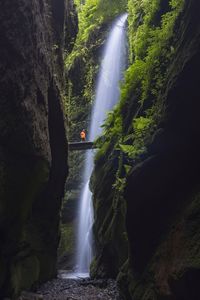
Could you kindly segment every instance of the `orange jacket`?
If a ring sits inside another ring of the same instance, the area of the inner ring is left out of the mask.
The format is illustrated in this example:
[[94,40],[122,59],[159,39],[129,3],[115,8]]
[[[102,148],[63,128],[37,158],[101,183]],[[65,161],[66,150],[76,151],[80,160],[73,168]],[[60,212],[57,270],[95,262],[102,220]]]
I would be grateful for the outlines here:
[[82,140],[85,140],[86,136],[85,132],[83,131],[81,131],[80,136]]

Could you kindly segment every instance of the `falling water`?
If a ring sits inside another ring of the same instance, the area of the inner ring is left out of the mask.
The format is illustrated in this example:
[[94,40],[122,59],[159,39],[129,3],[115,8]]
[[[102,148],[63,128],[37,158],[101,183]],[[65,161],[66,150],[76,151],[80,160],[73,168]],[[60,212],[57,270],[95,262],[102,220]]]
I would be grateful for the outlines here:
[[[108,111],[115,105],[119,98],[119,82],[123,77],[123,72],[125,68],[126,54],[126,42],[125,23],[127,18],[127,14],[120,16],[114,24],[107,41],[100,70],[96,92],[96,97],[93,109],[88,139],[92,141],[99,135],[101,134],[101,127]],[[84,277],[89,275],[89,268],[92,258],[92,249],[91,245],[92,239],[93,209],[92,202],[92,196],[89,187],[89,178],[90,178],[93,166],[93,155],[91,150],[87,152],[84,174],[84,180],[85,184],[80,201],[79,214],[78,239],[77,242],[77,256],[76,261],[77,267],[76,274],[80,277]]]

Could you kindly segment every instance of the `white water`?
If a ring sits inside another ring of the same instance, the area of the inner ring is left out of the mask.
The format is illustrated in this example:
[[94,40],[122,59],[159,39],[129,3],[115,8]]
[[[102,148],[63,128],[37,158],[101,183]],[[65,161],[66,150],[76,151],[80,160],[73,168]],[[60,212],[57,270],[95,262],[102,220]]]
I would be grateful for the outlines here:
[[[127,13],[118,18],[114,24],[107,41],[100,70],[96,92],[96,97],[91,118],[90,128],[88,138],[89,141],[93,141],[97,136],[101,134],[102,129],[101,127],[108,111],[112,109],[119,99],[119,81],[123,79],[123,72],[125,68],[126,56],[126,41],[125,24],[127,17]],[[89,269],[93,254],[92,251],[92,235],[93,213],[92,196],[89,187],[89,178],[90,178],[93,166],[93,154],[91,150],[87,152],[84,174],[84,180],[85,184],[80,201],[79,213],[78,217],[79,221],[77,239],[76,271],[74,275],[78,277],[84,277],[89,276]]]

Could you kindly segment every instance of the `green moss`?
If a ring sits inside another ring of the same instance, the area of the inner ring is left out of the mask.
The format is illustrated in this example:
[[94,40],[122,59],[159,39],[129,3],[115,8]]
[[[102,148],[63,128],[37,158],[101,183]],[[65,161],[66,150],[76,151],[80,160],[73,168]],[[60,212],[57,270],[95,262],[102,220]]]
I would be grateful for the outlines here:
[[[124,274],[119,275],[119,281],[123,294],[126,294],[127,284],[129,287],[129,292],[128,294],[136,300],[163,299],[160,295],[160,291],[157,290],[158,282],[154,282],[160,275],[161,285],[165,279],[170,288],[173,281],[172,290],[176,286],[184,290],[184,287],[192,285],[192,281],[190,282],[187,281],[193,273],[199,272],[200,268],[200,260],[199,256],[200,242],[200,235],[199,231],[200,221],[200,196],[199,192],[195,192],[189,200],[181,213],[181,217],[177,217],[175,222],[165,236],[160,244],[143,274],[138,277],[132,275],[130,270],[128,270],[128,263],[124,272]],[[129,274],[127,280],[125,279],[125,275]],[[166,275],[162,273],[166,271]],[[178,246],[177,243],[177,238],[178,240]]]
[[95,160],[98,161],[106,157],[106,154],[108,149],[110,145],[110,143],[108,142],[107,142],[103,143],[103,144],[99,151],[97,151],[97,153],[95,155]]
[[[112,1],[92,0],[86,0],[84,4],[77,0],[76,3],[78,9],[79,25],[79,32],[72,52],[67,55],[65,62],[67,74],[67,89],[65,99],[65,110],[67,115],[69,127],[68,137],[70,141],[78,141],[80,138],[80,132],[84,127],[87,133],[89,125],[91,109],[93,104],[97,75],[101,60],[102,48],[104,44],[111,24],[116,16],[126,11],[127,1],[117,0]],[[80,190],[81,184],[82,182],[81,177],[85,154],[79,152],[77,153],[70,153],[69,160],[69,175],[67,185],[69,189],[66,193],[66,199],[69,199],[71,187],[74,189],[75,184],[77,188],[77,194]],[[102,151],[98,152],[97,157],[103,159],[104,157],[104,153],[109,150],[105,144]],[[67,248],[67,242],[63,236],[64,232],[61,234],[62,248]]]
[[[125,225],[126,204],[124,198],[122,197],[123,187],[119,189],[119,185],[114,184],[116,181],[116,173],[120,176],[122,165],[117,153],[114,157],[111,149],[107,149],[100,160],[96,157],[98,160],[91,183],[94,190],[94,198],[95,220],[94,229],[97,246],[97,251],[95,259],[92,265],[92,275],[97,276],[104,277],[108,276],[115,277],[118,273],[128,254],[128,243]],[[102,149],[104,149],[106,142],[104,142]],[[120,180],[123,180],[122,176]],[[112,262],[110,261],[112,256]]]
[[19,294],[20,291],[23,290],[29,289],[33,284],[37,282],[39,278],[40,266],[38,259],[34,256],[23,258],[22,258],[14,263],[13,264],[11,268],[11,284],[14,289],[13,293],[15,295]]
[[72,53],[66,58],[66,64],[69,68],[73,64],[75,59],[76,59],[80,56],[85,56],[85,53],[87,53],[89,48],[93,46],[91,43],[87,44],[92,34],[100,28],[102,24],[106,23],[113,20],[116,15],[118,15],[126,10],[127,1],[119,0],[106,1],[98,0],[86,0],[84,4],[77,3],[79,8],[78,12],[79,22],[79,30],[74,49]]
[[[95,158],[95,168],[92,180],[92,187],[94,191],[95,215],[95,230],[97,246],[101,249],[97,254],[92,265],[92,269],[95,274],[106,273],[106,264],[112,268],[112,264],[105,260],[104,248],[112,257],[120,274],[119,279],[124,294],[127,299],[146,300],[156,300],[158,296],[152,274],[145,274],[144,278],[140,281],[132,275],[127,263],[126,268],[120,270],[121,266],[128,257],[126,245],[128,244],[125,223],[126,206],[124,202],[123,193],[128,174],[138,163],[145,159],[148,146],[152,141],[153,136],[163,118],[165,108],[163,104],[169,72],[169,68],[177,54],[178,44],[176,29],[180,22],[179,18],[184,7],[184,1],[173,0],[161,11],[161,0],[146,1],[130,0],[128,4],[129,18],[128,16],[129,27],[128,31],[130,51],[130,64],[125,74],[125,79],[121,87],[121,95],[120,102],[108,116],[103,126],[103,134],[96,142],[99,148]],[[106,175],[108,171],[110,176]]]
[[74,254],[75,244],[75,225],[72,221],[72,223],[64,224],[61,225],[61,237],[58,253],[59,256],[66,255],[71,258]]
[[132,300],[133,298],[136,300],[159,300],[157,291],[155,287],[155,283],[152,281],[152,277],[147,274],[145,275],[147,276],[140,279],[136,277],[138,276],[133,276],[133,274],[130,268],[130,265],[129,258],[124,264],[120,271],[118,276],[117,279],[118,285],[119,285],[122,298],[128,300]]
[[[125,79],[121,89],[121,99],[114,111],[109,114],[103,126],[103,135],[99,140],[100,148],[96,156],[96,166],[106,154],[110,146],[124,154],[124,168],[128,174],[130,167],[136,164],[145,153],[147,145],[152,142],[152,137],[162,117],[163,110],[162,103],[160,96],[165,86],[167,78],[166,74],[168,67],[176,52],[175,48],[177,41],[174,33],[177,20],[183,9],[184,1],[180,1],[174,0],[169,2],[168,10],[161,14],[159,14],[160,7],[160,0],[148,1],[128,1],[129,19],[129,35],[131,63],[125,74]],[[120,186],[123,177],[116,176],[116,181],[115,186]]]
[[89,65],[88,71],[87,71],[86,75],[84,88],[83,95],[88,101],[89,102],[93,103],[94,99],[94,82],[95,76],[93,75],[97,74],[97,73],[99,66],[97,65],[95,65],[91,62]]
[[[131,63],[125,74],[125,81],[121,88],[121,100],[114,112],[109,115],[104,125],[104,134],[109,141],[113,144],[113,138],[118,139],[117,144],[122,143],[127,140],[127,145],[132,145],[134,153],[141,150],[149,139],[149,135],[154,132],[160,118],[160,108],[161,104],[160,95],[165,85],[167,79],[166,74],[168,67],[176,52],[176,38],[174,31],[177,19],[183,9],[184,1],[170,1],[169,10],[160,16],[160,23],[155,25],[155,17],[160,8],[160,1],[155,0],[150,2],[146,1],[129,1],[128,5],[129,11],[129,34]],[[141,125],[145,119],[147,122],[142,130],[133,125]],[[133,93],[135,100],[131,99]],[[142,136],[139,132],[143,131]],[[131,155],[133,159],[135,155]],[[149,103],[145,104],[146,100]],[[134,110],[132,107],[134,104]]]

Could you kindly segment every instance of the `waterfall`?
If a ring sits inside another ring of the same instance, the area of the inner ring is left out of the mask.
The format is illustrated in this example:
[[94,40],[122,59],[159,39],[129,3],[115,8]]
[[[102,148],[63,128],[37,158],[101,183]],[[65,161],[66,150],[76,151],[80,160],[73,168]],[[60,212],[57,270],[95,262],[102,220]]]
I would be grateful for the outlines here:
[[97,136],[101,134],[102,129],[101,127],[108,111],[112,109],[114,105],[118,102],[120,94],[119,81],[123,79],[123,73],[125,68],[126,60],[126,40],[125,23],[127,19],[128,14],[123,14],[125,15],[120,16],[114,24],[109,36],[108,39],[102,61],[98,80],[96,92],[96,97],[94,105],[92,114],[90,130],[89,135],[89,140],[93,141]]
[[[123,72],[125,68],[126,56],[126,42],[125,23],[127,18],[127,14],[121,15],[123,16],[118,17],[112,28],[107,41],[100,69],[96,90],[96,96],[91,117],[91,121],[88,139],[92,142],[99,134],[100,136],[102,130],[101,127],[108,111],[112,109],[119,99],[119,81],[123,79]],[[79,221],[77,239],[77,255],[76,260],[77,268],[76,272],[78,277],[84,277],[89,275],[89,269],[92,258],[92,235],[93,213],[92,196],[89,187],[89,178],[90,178],[93,166],[93,154],[91,150],[87,152],[84,174],[84,180],[85,184],[80,201],[79,214]]]

